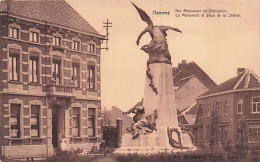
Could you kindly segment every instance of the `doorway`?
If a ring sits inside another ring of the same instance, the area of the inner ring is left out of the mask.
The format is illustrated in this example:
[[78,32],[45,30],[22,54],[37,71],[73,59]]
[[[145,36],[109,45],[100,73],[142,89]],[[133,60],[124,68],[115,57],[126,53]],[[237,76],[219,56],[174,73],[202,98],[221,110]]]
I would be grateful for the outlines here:
[[53,147],[58,147],[58,118],[57,107],[54,107],[52,110],[52,143]]

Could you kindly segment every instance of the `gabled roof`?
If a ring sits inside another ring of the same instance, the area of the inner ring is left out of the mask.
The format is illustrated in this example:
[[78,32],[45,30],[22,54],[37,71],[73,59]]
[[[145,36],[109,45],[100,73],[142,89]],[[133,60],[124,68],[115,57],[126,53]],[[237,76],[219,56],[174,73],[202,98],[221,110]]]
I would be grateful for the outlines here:
[[251,70],[249,69],[247,69],[245,70],[237,75],[237,76],[226,81],[222,83],[217,86],[212,88],[206,92],[201,95],[201,97],[204,96],[216,93],[221,92],[232,90],[248,89],[253,88],[260,88],[260,80],[258,76]]
[[178,68],[173,68],[173,80],[174,86],[180,86],[184,84],[186,82],[193,76],[195,76],[209,89],[212,87],[216,86],[216,83],[200,68],[196,63],[192,61],[192,62],[185,64],[180,64]]
[[0,13],[7,13],[7,6],[9,2],[9,15],[20,16],[18,17],[28,18],[34,20],[42,21],[43,23],[47,22],[53,24],[53,25],[57,25],[68,28],[81,31],[82,32],[92,34],[97,36],[101,36],[84,18],[71,7],[68,3],[63,0],[25,0],[13,1],[14,0],[7,2],[1,1],[0,4]]

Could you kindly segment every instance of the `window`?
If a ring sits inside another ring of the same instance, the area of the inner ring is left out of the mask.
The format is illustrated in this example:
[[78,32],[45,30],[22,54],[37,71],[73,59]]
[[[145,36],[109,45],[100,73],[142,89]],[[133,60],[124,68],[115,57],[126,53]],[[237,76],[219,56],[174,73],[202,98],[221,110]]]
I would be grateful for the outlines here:
[[34,137],[39,137],[39,114],[40,106],[38,105],[31,105],[31,136]]
[[89,53],[94,53],[95,51],[95,45],[93,44],[89,44],[89,50],[88,48]]
[[208,105],[207,110],[207,117],[211,116],[210,115],[210,108],[211,106],[209,102],[208,104],[207,107]]
[[55,84],[61,84],[61,80],[60,77],[61,79],[60,72],[60,61],[55,61],[57,60],[53,61],[52,66],[52,75],[53,79],[55,82]]
[[228,139],[228,132],[227,127],[224,127],[223,130],[223,141],[227,141]]
[[61,46],[61,38],[56,36],[53,36],[53,45],[57,46]]
[[243,112],[243,99],[237,99],[236,102],[237,114],[242,114]]
[[80,108],[78,107],[74,107],[73,110],[73,137],[79,137],[80,135]]
[[259,142],[260,140],[260,129],[259,125],[257,126],[258,125],[254,125],[250,126],[249,124],[248,133],[248,141],[251,142]]
[[95,89],[95,66],[91,65],[89,65],[87,69],[88,71],[87,85],[88,89]]
[[252,101],[253,109],[252,108],[252,113],[260,113],[260,97],[254,97]]
[[19,28],[18,30],[18,28],[10,27],[9,30],[9,36],[10,38],[14,38],[18,39]]
[[39,33],[35,32],[33,32],[31,31],[29,35],[30,39],[31,42],[35,42],[38,43],[39,41]]
[[88,111],[88,134],[87,132],[88,136],[95,136],[95,109],[93,108],[89,108]]
[[14,81],[19,81],[19,59],[18,54],[10,54],[9,57],[9,80]]
[[80,85],[80,77],[79,64],[73,63],[72,63],[72,80],[76,87],[79,87]]
[[218,129],[218,134],[217,132],[218,136],[218,140],[219,142],[223,141],[227,141],[228,139],[228,126],[226,125],[222,125],[224,126],[219,126]]
[[30,82],[33,83],[38,83],[38,73],[39,75],[38,68],[38,58],[36,57],[30,57],[30,70],[29,68],[30,76]]
[[227,115],[228,113],[228,101],[226,99],[224,102],[224,114]]
[[203,116],[203,105],[201,104],[199,104],[198,113],[198,115],[201,119]]
[[219,102],[216,102],[216,111],[219,111]]
[[10,107],[11,110],[10,119],[11,133],[10,131],[11,138],[20,138],[20,109],[21,105],[19,104],[11,104]]
[[73,41],[73,50],[79,50],[79,48],[80,42],[78,41]]

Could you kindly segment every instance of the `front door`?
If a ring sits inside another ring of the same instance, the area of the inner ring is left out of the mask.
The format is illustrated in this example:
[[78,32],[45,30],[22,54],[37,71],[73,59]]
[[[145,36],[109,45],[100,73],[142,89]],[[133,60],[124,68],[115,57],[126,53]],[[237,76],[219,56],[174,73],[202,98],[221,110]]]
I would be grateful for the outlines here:
[[53,147],[60,147],[61,140],[64,135],[65,131],[65,113],[65,107],[61,106],[54,106],[56,107],[52,107],[52,141]]
[[58,147],[58,118],[57,107],[54,107],[52,110],[52,141],[53,147]]

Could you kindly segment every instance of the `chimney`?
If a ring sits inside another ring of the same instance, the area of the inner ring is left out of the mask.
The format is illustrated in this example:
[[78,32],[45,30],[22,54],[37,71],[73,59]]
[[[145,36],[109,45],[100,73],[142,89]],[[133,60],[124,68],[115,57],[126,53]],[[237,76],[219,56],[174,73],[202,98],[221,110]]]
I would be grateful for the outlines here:
[[244,69],[246,68],[238,68],[237,71],[237,75],[246,70]]
[[182,65],[181,63],[178,63],[178,68],[180,69]]
[[181,63],[178,63],[178,68],[181,69],[184,67],[185,67],[186,63],[186,60],[182,60]]

